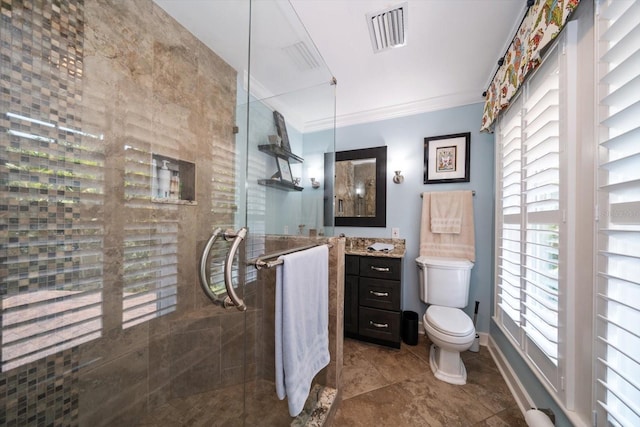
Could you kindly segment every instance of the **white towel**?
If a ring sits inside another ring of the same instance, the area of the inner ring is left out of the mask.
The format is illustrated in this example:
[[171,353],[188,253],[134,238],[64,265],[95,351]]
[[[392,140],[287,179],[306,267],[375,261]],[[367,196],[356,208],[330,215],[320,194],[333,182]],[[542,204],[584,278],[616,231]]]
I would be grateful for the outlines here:
[[431,218],[431,233],[447,233],[460,234],[462,226],[464,198],[467,192],[465,191],[453,191],[449,192],[431,192],[431,206],[430,210]]
[[391,251],[395,248],[393,244],[386,244],[377,242],[367,247],[368,250],[377,251],[383,251],[388,252],[386,251]]
[[308,396],[313,378],[321,369],[328,365],[330,358],[328,340],[328,247],[324,245],[293,253],[279,257],[285,262],[277,267],[276,277],[275,332],[275,354],[276,392],[280,400],[288,397],[289,414],[293,417],[297,416],[302,410]]
[[427,192],[423,193],[423,200],[420,233],[420,256],[426,256],[447,257],[467,259],[473,262],[475,261],[475,235],[473,213],[473,206],[472,191],[467,191],[464,198],[463,217],[460,234],[442,233],[432,233],[430,225],[431,201],[432,193]]

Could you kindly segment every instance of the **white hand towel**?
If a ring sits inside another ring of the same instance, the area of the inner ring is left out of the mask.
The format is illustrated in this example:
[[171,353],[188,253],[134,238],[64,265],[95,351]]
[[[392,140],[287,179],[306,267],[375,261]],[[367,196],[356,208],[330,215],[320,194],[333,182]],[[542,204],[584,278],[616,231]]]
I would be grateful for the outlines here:
[[281,400],[288,396],[289,413],[293,417],[297,416],[302,410],[308,396],[314,376],[330,362],[328,339],[328,247],[324,245],[280,257],[284,262],[276,271],[275,335],[276,393]]
[[433,193],[423,192],[423,201],[420,231],[420,256],[449,257],[467,259],[471,261],[475,261],[475,235],[473,213],[473,206],[472,191],[468,191],[464,199],[463,218],[460,234],[444,233],[432,233],[430,225],[431,201]]
[[462,226],[464,198],[467,192],[463,191],[454,191],[450,192],[435,192],[431,193],[431,233],[449,233],[460,234]]

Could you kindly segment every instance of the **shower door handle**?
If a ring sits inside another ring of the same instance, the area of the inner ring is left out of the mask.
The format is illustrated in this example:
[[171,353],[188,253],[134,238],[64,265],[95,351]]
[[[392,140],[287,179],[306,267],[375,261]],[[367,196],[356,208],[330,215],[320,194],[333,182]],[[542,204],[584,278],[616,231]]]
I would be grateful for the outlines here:
[[233,287],[232,280],[232,267],[234,258],[238,248],[248,232],[246,227],[242,227],[235,233],[229,231],[225,232],[225,239],[228,240],[232,237],[234,239],[230,249],[226,257],[224,272],[224,279],[228,297],[224,299],[224,304],[225,308],[235,306],[240,311],[245,311],[247,308],[242,299],[238,297]]
[[[240,244],[246,235],[247,229],[243,227],[236,233],[232,231],[223,232],[221,228],[217,227],[214,231],[204,247],[200,261],[200,269],[199,273],[201,286],[206,295],[216,304],[222,304],[225,308],[234,307],[241,311],[245,311],[246,307],[243,301],[236,295],[232,282],[232,265],[235,254]],[[207,263],[211,249],[221,235],[227,240],[234,239],[226,258],[224,272],[224,278],[227,295],[223,301],[221,302],[209,286],[208,280],[206,275]]]
[[206,275],[207,261],[212,247],[222,233],[222,229],[218,227],[219,228],[215,228],[211,236],[207,242],[203,250],[200,262],[200,269],[199,273],[201,286],[206,295],[215,303],[219,303],[218,297],[214,294],[209,286],[208,280]]

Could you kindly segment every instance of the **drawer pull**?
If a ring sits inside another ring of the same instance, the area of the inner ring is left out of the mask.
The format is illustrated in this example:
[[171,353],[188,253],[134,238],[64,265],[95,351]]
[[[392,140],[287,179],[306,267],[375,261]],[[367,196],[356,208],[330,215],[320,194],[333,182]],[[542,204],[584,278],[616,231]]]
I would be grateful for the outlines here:
[[370,266],[371,270],[377,271],[380,272],[389,272],[390,270],[390,268],[388,267],[382,267]]
[[369,321],[370,326],[372,326],[378,328],[387,328],[390,326],[386,323],[382,324],[383,323],[378,323],[371,321]]
[[370,290],[369,293],[377,297],[388,297],[389,295],[389,293],[387,292],[382,292],[374,291]]

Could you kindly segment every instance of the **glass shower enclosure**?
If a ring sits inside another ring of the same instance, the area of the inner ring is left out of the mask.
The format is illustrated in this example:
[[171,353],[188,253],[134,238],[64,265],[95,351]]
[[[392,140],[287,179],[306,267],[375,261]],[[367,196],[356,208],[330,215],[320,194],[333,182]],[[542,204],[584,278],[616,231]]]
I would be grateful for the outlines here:
[[[274,383],[274,269],[256,269],[255,259],[306,246],[331,242],[330,269],[337,271],[341,244],[324,218],[324,172],[334,150],[335,82],[288,0],[171,0],[30,2],[6,0],[0,3],[0,272],[1,320],[0,425],[160,426],[179,425],[273,426],[310,423],[312,413],[329,413],[332,406],[316,407],[336,395],[341,334],[336,291],[330,308],[331,364],[315,378],[307,409],[295,419],[288,414],[286,402],[277,400]],[[237,297],[245,306],[224,305],[228,297]],[[337,273],[329,285],[339,290]]]

